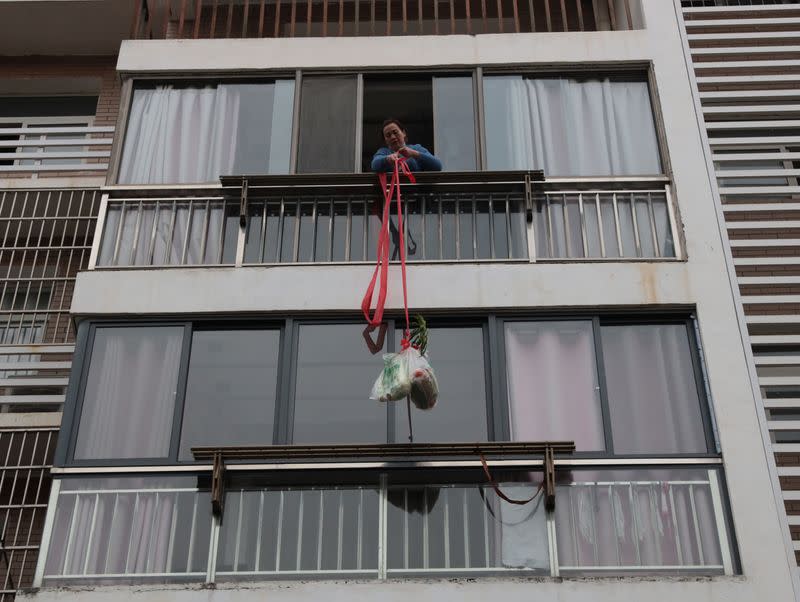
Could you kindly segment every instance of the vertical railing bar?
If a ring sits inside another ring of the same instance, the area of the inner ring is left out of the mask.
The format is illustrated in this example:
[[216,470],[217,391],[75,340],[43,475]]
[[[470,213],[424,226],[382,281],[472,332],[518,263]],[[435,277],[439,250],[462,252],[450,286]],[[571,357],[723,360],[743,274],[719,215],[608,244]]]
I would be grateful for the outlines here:
[[551,195],[546,193],[545,196],[545,209],[547,216],[546,225],[548,241],[547,241],[550,255],[550,259],[555,257],[555,239],[552,218],[551,204],[550,199]]
[[370,31],[372,36],[376,36],[376,22],[375,24],[376,13],[375,0],[370,0]]
[[594,20],[594,27],[593,31],[599,31],[599,13],[598,0],[592,0],[592,8]]
[[316,251],[317,253],[316,245],[318,225],[318,200],[315,198],[313,202],[312,209],[312,226],[311,257],[308,259],[312,262],[317,262]]
[[391,11],[391,0],[386,0],[386,36],[392,36]]
[[[612,519],[612,526],[613,524],[616,531],[616,525],[618,524],[616,508],[614,501],[614,497],[613,484],[609,484],[608,487],[609,504],[611,509]],[[621,567],[621,555],[619,543],[619,537],[615,534],[615,549],[617,561],[617,565]]]
[[[575,506],[573,497],[575,492],[579,492],[579,486],[571,486],[567,488],[568,494],[570,513],[570,519],[572,538],[572,544],[575,551],[575,560],[577,565],[582,565],[580,557],[580,550],[576,525]],[[596,518],[593,514],[592,519],[593,530]]]
[[366,200],[364,203],[364,220],[363,227],[362,250],[362,256],[363,260],[367,260],[368,256],[369,232],[369,212],[368,203]]
[[655,221],[652,199],[652,193],[648,191],[647,196],[648,215],[650,224],[651,234],[655,251],[655,256],[659,258],[663,255],[661,255],[660,243],[657,232]]
[[115,241],[114,253],[112,259],[111,265],[117,265],[121,243],[122,234],[126,211],[127,204],[123,202],[120,205],[120,218],[117,230]]
[[282,263],[282,251],[285,222],[285,201],[282,196],[280,203],[279,218],[278,229],[277,227],[278,237],[276,251],[276,263]]
[[233,570],[234,572],[238,571],[239,555],[241,540],[242,521],[244,500],[244,489],[239,490],[239,505],[237,515],[236,534],[234,544],[234,553]]
[[561,13],[562,27],[563,31],[567,32],[569,30],[567,12],[566,7],[565,0],[560,0],[560,9]]
[[610,23],[611,21],[611,31],[615,31],[619,28],[617,27],[616,14],[616,10],[614,6],[614,0],[607,0],[607,5],[609,13]]
[[266,235],[266,228],[268,216],[268,200],[264,199],[263,203],[259,203],[262,208],[262,215],[259,239],[259,263],[264,263],[267,244]]
[[274,37],[277,38],[280,36],[280,28],[281,6],[281,0],[276,0],[276,10],[274,26]]
[[585,30],[582,7],[581,4],[581,0],[575,0],[577,10],[579,29],[582,33]]
[[281,549],[282,545],[282,536],[284,527],[283,523],[284,505],[284,490],[280,490],[278,516],[277,523],[276,550],[275,571],[280,572]]
[[343,543],[344,509],[344,490],[340,489],[339,492],[339,498],[337,522],[337,570],[342,570]]
[[[119,497],[119,493],[114,493],[114,503],[112,509],[110,524],[113,525],[115,524],[115,520]],[[108,573],[108,561],[110,556],[107,551],[103,564],[103,574]]]
[[433,0],[434,8],[434,34],[439,35],[439,0]]
[[640,567],[642,564],[639,532],[640,534],[640,528],[637,509],[638,505],[638,499],[635,497],[633,489],[634,486],[632,481],[628,481],[629,502],[631,506],[632,522],[632,538],[635,544],[636,558],[637,563]]
[[417,0],[418,18],[418,28],[417,35],[423,35],[423,13],[422,4],[423,0]]
[[185,265],[191,236],[191,229],[195,210],[194,203],[188,201],[187,206],[187,221],[185,233],[185,238],[183,248],[181,255],[180,265]]
[[134,526],[136,521],[137,511],[139,503],[139,495],[138,491],[135,495],[135,498],[133,511],[131,514],[131,532],[128,545],[125,559],[124,572],[126,575],[129,571],[128,568],[129,566],[131,553],[134,539],[135,531]]
[[618,205],[617,194],[615,191],[612,195],[612,201],[615,221],[615,225],[619,255],[621,257],[625,257],[625,252],[624,247],[622,243],[621,230]]
[[633,25],[632,16],[630,8],[630,0],[623,0],[627,21],[628,26],[628,30],[633,30]]
[[504,34],[504,21],[502,8],[502,4],[503,0],[496,0],[498,18],[499,32]]
[[149,245],[145,265],[153,265],[155,243],[159,220],[160,212],[160,202],[156,200],[154,208],[154,215],[152,227],[151,229]]
[[568,206],[567,195],[562,193],[562,218],[564,230],[564,238],[567,257],[572,257],[572,247],[570,239],[570,226]]
[[204,211],[203,225],[202,228],[201,245],[199,261],[201,264],[205,263],[205,256],[206,252],[210,217],[210,200],[206,200]]
[[[339,6],[338,29],[338,34],[341,38],[344,34],[344,0],[339,0]],[[355,0],[356,2],[359,0]]]
[[259,502],[257,522],[256,543],[256,548],[254,562],[254,567],[255,571],[260,571],[260,561],[262,541],[264,504],[265,502],[264,488],[259,491]]
[[530,19],[531,32],[536,32],[536,21],[535,17],[533,0],[528,0],[529,15]]
[[598,228],[601,251],[601,256],[605,259],[607,255],[606,252],[604,230],[602,213],[601,208],[600,197],[599,193],[595,193],[595,201],[596,213],[598,220]]
[[197,520],[197,513],[199,496],[197,492],[194,493],[192,516],[189,541],[187,555],[187,572],[192,572],[192,564],[195,541],[196,526]]
[[473,258],[476,259],[478,258],[478,246],[477,242],[478,238],[477,225],[477,203],[476,196],[473,192],[471,201],[472,209],[472,236]]
[[[91,548],[93,541],[99,504],[99,492],[95,496],[95,501],[92,514],[92,518],[88,537],[86,545],[86,554],[82,574],[86,576],[88,569],[89,559],[91,555]],[[18,526],[21,521],[18,521]]]
[[454,0],[450,0],[449,4],[450,10],[450,35],[455,34],[455,11]]
[[544,0],[546,18],[547,28],[548,33],[553,31],[552,25],[552,21],[550,5],[550,0]]
[[[599,562],[599,556],[597,526],[596,516],[592,521],[593,553],[594,565],[597,566]],[[597,508],[597,488],[593,486],[588,488],[592,499],[592,508]]]
[[700,566],[705,564],[701,532],[700,531],[694,492],[694,484],[689,484],[688,486],[693,525],[696,538],[699,561]]
[[[663,521],[658,506],[659,504],[658,495],[655,487],[656,483],[651,481],[647,486],[648,498],[651,515],[656,523],[656,527],[659,531],[658,536],[663,538]],[[656,563],[659,567],[664,564],[663,555],[663,546],[661,545],[656,546]]]
[[323,500],[324,490],[320,487],[319,506],[317,551],[317,569],[318,571],[322,569],[322,545],[324,522],[324,518],[323,514],[324,510],[324,498]]
[[513,246],[512,242],[511,219],[511,205],[510,201],[509,194],[506,194],[505,203],[506,226],[507,248],[508,252],[506,258],[512,258],[513,256],[512,252]]
[[69,574],[67,568],[72,555],[72,549],[74,544],[76,529],[75,523],[77,519],[78,510],[81,494],[75,494],[75,502],[69,526],[67,544],[62,571],[62,574]]
[[250,0],[244,0],[243,13],[243,18],[242,31],[241,38],[248,38],[249,12],[249,4]]
[[518,7],[518,0],[513,0],[512,4],[513,8],[513,12],[515,27],[515,32],[520,34],[521,30],[520,27],[520,23]]
[[345,235],[345,261],[351,261],[351,250],[352,228],[352,200],[346,200],[346,212]]
[[175,515],[177,512],[179,492],[175,492],[172,512],[173,512],[171,521],[170,534],[168,542],[168,548],[166,562],[164,568],[164,572],[171,572],[172,562],[174,551],[175,534],[177,529],[177,522]]
[[726,524],[719,485],[717,472],[712,469],[708,469],[708,479],[712,504],[721,554],[724,570],[724,574],[729,575],[733,574],[733,561],[729,544]]
[[360,23],[360,6],[361,0],[353,0],[355,4],[355,19],[354,35],[359,37]]
[[460,242],[461,238],[460,209],[460,205],[461,201],[456,197],[454,210],[456,249],[456,259],[457,261],[461,259],[461,244]]
[[423,193],[420,198],[420,213],[421,233],[422,255],[422,259],[428,259],[427,252],[426,237],[427,239],[426,221],[426,198]]
[[673,530],[678,558],[678,564],[682,566],[684,564],[682,548],[680,538],[680,531],[678,525],[675,504],[673,488],[671,484],[667,483],[669,494],[671,510],[671,515],[673,523]]
[[470,0],[464,0],[466,19],[466,32],[468,35],[472,35],[471,17],[471,13]]
[[196,0],[195,7],[195,19],[193,33],[193,39],[198,39],[199,37],[201,20],[202,12],[202,0]]
[[[423,568],[428,569],[429,567],[429,528],[428,511],[422,513],[423,521]],[[428,487],[423,485],[423,508],[427,508],[428,494]]]
[[290,24],[290,37],[295,37],[296,25],[296,0],[291,0]]
[[306,11],[307,9],[306,19],[306,37],[311,37],[312,35],[311,27],[312,23],[312,15],[313,11],[312,0],[307,0],[307,4]]
[[443,203],[441,197],[437,198],[438,212],[438,240],[439,254],[438,259],[444,259],[443,236]]
[[226,38],[231,38],[232,31],[233,13],[233,8],[234,0],[229,0],[227,12],[226,31]]
[[496,256],[495,234],[494,229],[494,214],[493,197],[490,192],[488,195],[488,216],[490,240],[490,258],[495,260]]
[[167,39],[168,35],[169,28],[169,24],[172,14],[172,10],[171,2],[165,0],[164,5],[164,15],[163,32],[162,39]]
[[169,265],[174,235],[174,230],[176,219],[177,205],[177,201],[173,201],[172,205],[169,230],[169,234],[166,240],[165,250],[163,264],[165,265]]
[[[152,519],[149,532],[146,537],[148,537],[145,556],[144,568],[145,568],[144,572],[150,572],[150,555],[153,541],[156,522],[156,518],[158,514],[159,496],[159,492],[156,492]],[[135,569],[134,572],[138,572]]]
[[328,0],[323,0],[323,4],[322,27],[322,37],[327,37],[328,21]]
[[302,539],[304,523],[304,507],[305,489],[299,489],[298,491],[300,499],[298,509],[297,545],[296,546],[296,570],[300,571],[302,555]]
[[334,223],[335,213],[333,197],[329,202],[329,212],[328,235],[328,254],[327,252],[328,261],[333,261],[333,257],[334,229]]
[[402,0],[402,30],[403,34],[407,34],[408,30],[408,17],[407,4],[407,0]]
[[584,193],[580,192],[578,193],[579,213],[580,217],[582,238],[583,252],[584,257],[589,257],[588,233],[587,229],[586,220],[584,209],[583,196]]
[[357,513],[357,556],[356,560],[357,570],[361,570],[363,563],[363,505],[364,499],[363,492],[364,494],[363,488],[359,488],[359,497]]
[[215,36],[216,22],[217,18],[218,6],[218,0],[213,0],[211,21],[210,28],[210,37],[212,40]]
[[295,217],[294,231],[293,248],[293,258],[294,262],[298,262],[299,260],[300,225],[302,216],[301,206],[303,205],[298,201],[296,202]]
[[218,254],[217,263],[222,265],[224,254],[224,248],[227,212],[228,206],[223,199],[221,204],[222,213],[220,226],[218,240]]
[[403,505],[404,513],[403,511],[404,525],[404,568],[409,569],[409,521],[408,498],[408,488],[403,488]]
[[265,0],[260,0],[259,9],[259,17],[258,34],[258,38],[264,38],[265,10]]
[[632,221],[632,225],[634,237],[637,258],[642,256],[641,242],[639,234],[638,225],[638,220],[636,214],[636,198],[633,192],[629,193],[630,202],[630,206]]
[[444,534],[444,558],[445,568],[450,568],[450,523],[449,519],[450,493],[450,488],[443,488],[444,498],[444,504],[443,508],[444,520],[443,530]]
[[181,0],[179,18],[179,23],[177,35],[178,39],[182,38],[186,11],[186,0]]
[[484,504],[482,504],[483,514],[484,538],[485,567],[486,568],[490,568],[490,556],[489,535],[488,500],[483,496]]
[[138,204],[138,209],[134,229],[134,234],[129,257],[128,265],[135,265],[135,259],[138,248],[140,231],[141,223],[143,215],[143,202],[141,199]]
[[468,487],[462,487],[462,513],[463,523],[464,545],[464,559],[465,568],[471,568],[469,532],[468,510],[467,497]]

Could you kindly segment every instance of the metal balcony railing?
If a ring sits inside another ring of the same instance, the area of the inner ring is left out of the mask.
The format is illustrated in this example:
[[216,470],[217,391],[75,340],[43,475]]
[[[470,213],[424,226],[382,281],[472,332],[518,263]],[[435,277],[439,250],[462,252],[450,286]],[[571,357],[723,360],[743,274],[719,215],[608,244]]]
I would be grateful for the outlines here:
[[422,0],[134,0],[135,11],[131,34],[133,39],[212,38],[314,37],[477,34],[536,32],[626,30],[639,28],[638,13],[635,9],[636,0]]
[[37,125],[28,127],[0,127],[0,172],[49,172],[58,171],[105,172],[108,167],[112,137],[115,128],[111,126],[58,126]]
[[[362,263],[375,261],[377,237],[381,225],[382,195],[372,174],[353,175],[224,177],[222,188],[190,191],[156,188],[109,188],[104,198],[90,268]],[[668,260],[679,258],[674,212],[668,179],[660,177],[542,181],[541,172],[418,173],[417,184],[403,184],[406,256],[409,262],[522,262],[556,260]],[[395,214],[390,225],[392,260],[399,259],[399,233]]]
[[[669,468],[612,466],[608,471],[581,467],[578,459],[563,473],[556,471],[557,502],[554,511],[548,510],[538,487],[538,473],[497,473],[502,492],[517,499],[535,498],[528,505],[516,506],[503,501],[492,487],[465,470],[462,462],[436,461],[438,475],[449,474],[445,479],[430,472],[417,478],[390,473],[362,473],[350,466],[328,465],[323,472],[308,465],[325,484],[269,484],[299,467],[272,468],[268,479],[250,464],[225,492],[225,519],[212,515],[209,492],[192,476],[119,477],[55,481],[46,531],[49,554],[40,568],[44,585],[121,580],[174,579],[213,582],[236,578],[301,578],[318,577],[383,579],[404,575],[436,575],[527,574],[557,576],[564,574],[733,574],[732,556],[718,468],[698,465]],[[541,470],[518,461],[514,470]]]

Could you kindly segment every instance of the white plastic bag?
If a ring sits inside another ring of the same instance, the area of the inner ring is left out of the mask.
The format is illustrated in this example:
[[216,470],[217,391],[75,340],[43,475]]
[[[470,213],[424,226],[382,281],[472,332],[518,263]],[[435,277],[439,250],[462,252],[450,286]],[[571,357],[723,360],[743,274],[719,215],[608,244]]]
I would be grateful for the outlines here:
[[370,398],[382,401],[398,401],[408,396],[417,408],[426,410],[434,406],[438,397],[438,384],[434,373],[427,359],[415,347],[409,347],[397,353],[383,355],[384,365],[383,369],[373,386]]

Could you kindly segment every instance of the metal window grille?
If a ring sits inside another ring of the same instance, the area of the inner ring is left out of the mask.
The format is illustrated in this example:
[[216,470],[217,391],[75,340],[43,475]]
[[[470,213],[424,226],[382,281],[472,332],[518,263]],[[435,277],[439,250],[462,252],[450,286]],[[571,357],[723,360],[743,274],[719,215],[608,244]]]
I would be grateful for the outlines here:
[[51,483],[49,472],[52,465],[57,436],[57,428],[30,430],[0,430],[0,526],[0,573],[2,577],[2,587],[0,591],[0,602],[12,602],[18,589],[32,586],[41,541]]

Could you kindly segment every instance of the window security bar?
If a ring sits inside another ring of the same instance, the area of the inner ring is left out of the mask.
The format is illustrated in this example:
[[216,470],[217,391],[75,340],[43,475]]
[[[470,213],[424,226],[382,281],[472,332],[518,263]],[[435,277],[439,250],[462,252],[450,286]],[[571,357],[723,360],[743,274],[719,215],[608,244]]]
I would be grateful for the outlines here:
[[[729,574],[733,572],[718,473],[715,469],[697,468],[672,471],[631,469],[606,473],[591,469],[576,469],[556,484],[560,501],[554,512],[546,510],[539,497],[524,507],[504,503],[489,486],[468,478],[464,480],[409,482],[395,479],[392,472],[373,473],[353,485],[272,485],[253,480],[238,481],[227,491],[225,520],[209,512],[210,492],[193,486],[147,485],[147,478],[129,477],[131,484],[55,481],[46,533],[49,549],[38,570],[46,585],[110,579],[186,579],[213,582],[230,577],[350,577],[383,579],[404,575],[457,575],[527,573],[555,576],[580,573],[627,574],[632,573]],[[537,490],[537,480],[526,473],[522,481],[501,477],[501,489],[516,497],[528,497]]]
[[[373,174],[351,175],[222,177],[223,188],[190,190],[115,187],[107,189],[98,226],[99,235],[93,251],[92,268],[112,268],[227,265],[332,264],[373,262],[383,207]],[[663,177],[541,180],[540,172],[477,172],[465,173],[418,174],[418,182],[403,187],[408,262],[520,262],[562,260],[669,260],[679,258],[675,216],[669,183]],[[392,261],[399,258],[396,216],[390,226],[393,236]]]
[[169,0],[133,0],[135,8],[131,34],[132,39],[177,39],[291,37],[429,35],[574,31],[628,30],[639,28],[630,0],[593,0],[589,3],[572,0],[502,0],[478,3],[473,0],[352,0],[226,0],[201,0],[181,2],[179,7]]
[[23,172],[68,171],[105,172],[108,168],[113,133],[115,128],[111,126],[60,126],[56,124],[51,126],[21,127],[0,127],[0,151],[2,151],[3,163],[0,167],[0,172]]

